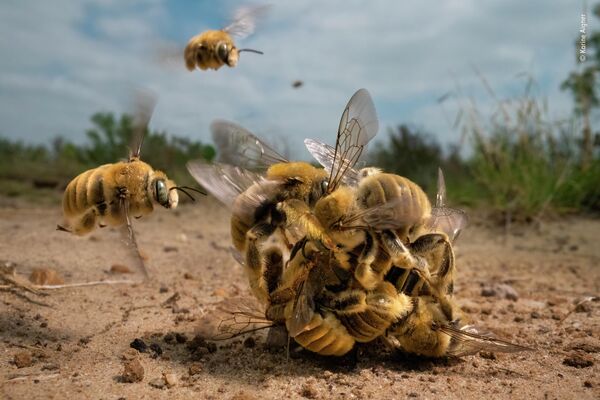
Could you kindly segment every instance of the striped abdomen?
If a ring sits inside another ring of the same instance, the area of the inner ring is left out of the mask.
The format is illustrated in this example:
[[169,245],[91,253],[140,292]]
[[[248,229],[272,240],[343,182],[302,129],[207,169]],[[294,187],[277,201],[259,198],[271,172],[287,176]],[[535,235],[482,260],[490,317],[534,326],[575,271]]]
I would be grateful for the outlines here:
[[400,238],[404,240],[413,229],[423,223],[425,219],[429,217],[431,213],[431,205],[424,191],[416,184],[410,180],[398,175],[386,173],[377,173],[361,180],[358,188],[357,197],[357,201],[360,207],[364,209],[375,207],[391,202],[396,202],[394,217],[405,227],[397,232]]

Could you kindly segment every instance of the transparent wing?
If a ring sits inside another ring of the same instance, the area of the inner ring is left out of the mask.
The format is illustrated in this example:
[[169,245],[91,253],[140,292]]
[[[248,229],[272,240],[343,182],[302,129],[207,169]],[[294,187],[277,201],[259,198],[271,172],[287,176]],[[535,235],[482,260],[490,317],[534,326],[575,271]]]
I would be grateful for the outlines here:
[[461,232],[468,225],[468,218],[465,212],[462,210],[446,207],[446,188],[444,175],[440,167],[438,170],[438,178],[436,199],[435,206],[432,210],[431,216],[425,224],[425,228],[432,232],[443,232],[447,234],[451,242],[457,239]]
[[[191,175],[210,193],[230,209],[233,209],[233,204],[236,198],[256,183],[266,182],[265,178],[258,174],[241,168],[225,164],[214,163],[210,164],[202,160],[189,161],[186,166]],[[263,199],[257,197],[256,200],[260,205]],[[257,192],[257,196],[261,195]]]
[[378,130],[378,123],[375,108],[369,92],[365,89],[360,89],[350,99],[343,113],[339,124],[333,158],[331,162],[329,184],[328,188],[329,192],[333,191],[339,184],[347,173],[352,173],[354,167],[358,162],[367,144],[376,134]]
[[[311,155],[328,171],[333,170],[335,155],[335,148],[331,146],[312,139],[304,139],[304,143]],[[358,184],[359,176],[359,172],[355,169],[349,166],[348,166],[346,171],[342,177],[342,182],[348,185],[355,186]]]
[[315,308],[310,282],[307,280],[303,280],[300,284],[294,301],[293,314],[287,325],[290,337],[295,337],[304,332],[314,316],[314,306]]
[[247,37],[255,31],[257,20],[265,15],[270,6],[268,5],[259,5],[261,6],[243,7],[238,8],[234,13],[232,23],[223,29],[223,30],[233,36],[241,38]]
[[254,171],[265,171],[270,165],[281,162],[288,162],[284,157],[248,130],[237,124],[229,121],[221,120],[216,120],[211,123],[211,129],[213,140],[217,146],[219,162],[234,165]]
[[141,149],[145,135],[147,131],[149,122],[152,116],[157,100],[155,95],[148,91],[137,91],[135,99],[135,108],[133,118],[133,130],[131,139],[129,160],[140,158]]
[[273,326],[273,322],[266,319],[265,314],[260,305],[254,297],[236,297],[224,300],[216,305],[216,307],[203,316],[201,321],[202,325],[201,331],[209,340],[225,340],[242,335],[250,333]]
[[446,355],[459,357],[478,353],[480,351],[500,352],[511,353],[523,351],[533,350],[533,349],[496,338],[492,334],[479,332],[475,327],[468,325],[459,329],[446,325],[440,325],[435,328],[451,337],[451,343]]
[[379,205],[365,209],[359,210],[344,216],[340,224],[340,228],[353,229],[372,229],[378,231],[390,229],[394,230],[403,228],[417,223],[422,215],[412,213],[411,196],[401,196],[395,199]]
[[463,229],[468,225],[468,218],[465,212],[462,210],[446,207],[434,207],[431,212],[431,217],[425,222],[425,230],[432,232],[442,232],[448,235],[451,242],[455,241],[458,237]]

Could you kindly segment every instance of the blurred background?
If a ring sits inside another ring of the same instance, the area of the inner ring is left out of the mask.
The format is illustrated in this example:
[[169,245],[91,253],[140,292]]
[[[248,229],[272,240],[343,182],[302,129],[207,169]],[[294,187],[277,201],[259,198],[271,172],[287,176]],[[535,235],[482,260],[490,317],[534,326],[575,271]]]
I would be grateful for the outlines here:
[[445,170],[450,203],[484,209],[502,221],[528,221],[559,214],[600,212],[600,135],[596,129],[598,118],[598,70],[600,66],[600,6],[594,2],[500,1],[391,2],[315,1],[275,2],[252,35],[236,45],[264,51],[264,56],[243,52],[237,67],[210,71],[186,71],[182,59],[170,59],[167,54],[181,54],[189,38],[201,31],[225,27],[237,7],[258,3],[236,1],[90,0],[21,1],[4,0],[0,7],[0,195],[57,203],[67,182],[83,170],[126,157],[132,128],[133,93],[139,88],[151,90],[159,98],[142,151],[142,158],[180,183],[192,184],[183,164],[191,159],[215,157],[208,126],[215,117],[238,122],[264,138],[292,159],[310,160],[302,142],[308,136],[334,145],[339,118],[347,100],[361,86],[370,90],[380,118],[380,132],[368,148],[368,163],[407,176],[433,193],[439,165]]

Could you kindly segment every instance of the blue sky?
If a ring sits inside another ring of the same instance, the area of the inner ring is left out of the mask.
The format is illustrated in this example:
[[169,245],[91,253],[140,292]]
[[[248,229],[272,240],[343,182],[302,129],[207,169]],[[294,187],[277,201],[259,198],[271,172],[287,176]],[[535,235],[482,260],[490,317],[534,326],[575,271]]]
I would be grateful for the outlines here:
[[[579,28],[582,3],[577,1],[462,0],[436,1],[276,1],[254,34],[237,45],[263,50],[264,56],[242,53],[238,67],[188,73],[181,62],[167,64],[156,60],[164,49],[182,49],[190,37],[203,30],[222,28],[237,7],[253,3],[236,1],[96,0],[3,0],[0,9],[0,135],[30,142],[46,142],[58,134],[83,143],[91,114],[98,111],[126,112],[131,109],[132,94],[137,87],[155,91],[159,101],[150,127],[210,142],[208,128],[210,121],[218,117],[237,121],[260,135],[277,142],[287,142],[294,156],[308,158],[301,141],[308,136],[332,143],[343,107],[355,90],[364,86],[372,93],[380,121],[379,141],[386,136],[385,128],[406,122],[426,129],[443,142],[457,142],[461,134],[449,124],[457,112],[453,101],[442,107],[436,99],[460,85],[465,96],[471,96],[484,108],[492,103],[473,68],[477,68],[501,97],[518,93],[525,86],[517,74],[525,72],[538,79],[538,94],[547,97],[552,118],[562,118],[570,114],[571,102],[569,95],[558,90],[561,82],[575,66],[574,43]],[[298,78],[306,83],[299,89],[293,89],[290,84]],[[588,29],[595,29],[596,21],[590,17]]]

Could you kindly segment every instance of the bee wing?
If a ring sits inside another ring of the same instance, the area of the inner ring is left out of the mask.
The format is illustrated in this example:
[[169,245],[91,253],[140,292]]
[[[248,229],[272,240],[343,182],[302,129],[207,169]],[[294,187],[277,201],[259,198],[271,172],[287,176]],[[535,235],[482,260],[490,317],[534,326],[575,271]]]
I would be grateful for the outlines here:
[[247,37],[255,31],[257,20],[265,14],[270,7],[270,5],[259,5],[261,6],[243,7],[238,8],[234,13],[232,23],[222,30],[233,36],[241,38]]
[[458,237],[463,229],[468,225],[468,218],[466,214],[463,210],[446,207],[434,207],[432,209],[430,219],[429,217],[425,224],[425,229],[432,232],[442,232],[448,235],[451,242],[455,241]]
[[211,129],[213,140],[217,146],[218,152],[219,162],[230,164],[251,170],[256,170],[260,171],[265,170],[271,165],[275,163],[288,162],[285,158],[259,138],[243,127],[233,122],[222,120],[216,120],[211,123]]
[[410,213],[411,205],[411,196],[401,196],[395,199],[379,205],[365,209],[360,210],[346,215],[342,221],[342,225],[348,228],[357,227],[363,227],[379,231],[390,229],[394,230],[402,228],[415,223],[417,216]]
[[[312,139],[304,139],[304,142],[306,147],[313,157],[328,171],[332,171],[334,165],[334,161],[336,153],[335,148],[331,146]],[[359,174],[357,170],[349,166],[348,167],[342,177],[342,181],[346,184],[353,186],[357,185],[359,178]]]
[[378,128],[378,121],[374,105],[369,92],[365,89],[359,89],[350,99],[343,113],[339,124],[334,153],[330,174],[328,189],[329,193],[337,187],[344,177],[356,164],[359,160],[368,142],[377,134]]
[[314,310],[315,306],[313,298],[313,294],[311,288],[310,280],[306,279],[300,283],[301,288],[298,288],[297,294],[294,300],[294,304],[292,317],[288,322],[288,329],[290,337],[295,337],[304,332],[314,316]]
[[441,325],[436,328],[451,337],[451,343],[446,354],[452,356],[460,357],[477,353],[481,351],[501,352],[510,353],[532,350],[532,348],[519,345],[503,340],[495,338],[492,334],[481,332],[476,328],[470,325],[465,326],[459,329],[446,325]]
[[430,218],[426,221],[425,228],[431,231],[438,232],[446,232],[451,242],[457,239],[460,233],[468,224],[468,218],[466,214],[463,210],[447,207],[446,206],[446,188],[444,175],[442,170],[438,167],[438,175],[437,190],[435,206],[432,210]]
[[153,114],[157,99],[155,95],[149,91],[138,91],[136,94],[132,136],[130,146],[130,152],[129,159],[130,161],[135,158],[139,158],[145,135],[148,129],[149,122]]
[[[187,162],[186,166],[191,175],[207,190],[220,201],[229,208],[233,208],[233,204],[238,195],[244,192],[254,184],[257,183],[267,182],[264,177],[256,173],[232,165],[215,163],[211,164],[201,160]],[[255,198],[249,195],[249,199],[253,199],[260,205],[264,199],[260,198],[260,193],[257,191]]]
[[202,330],[202,334],[211,340],[225,340],[272,326],[274,324],[265,318],[265,314],[258,303],[255,298],[247,297],[235,297],[223,301],[217,304],[215,308],[204,315],[200,325]]

